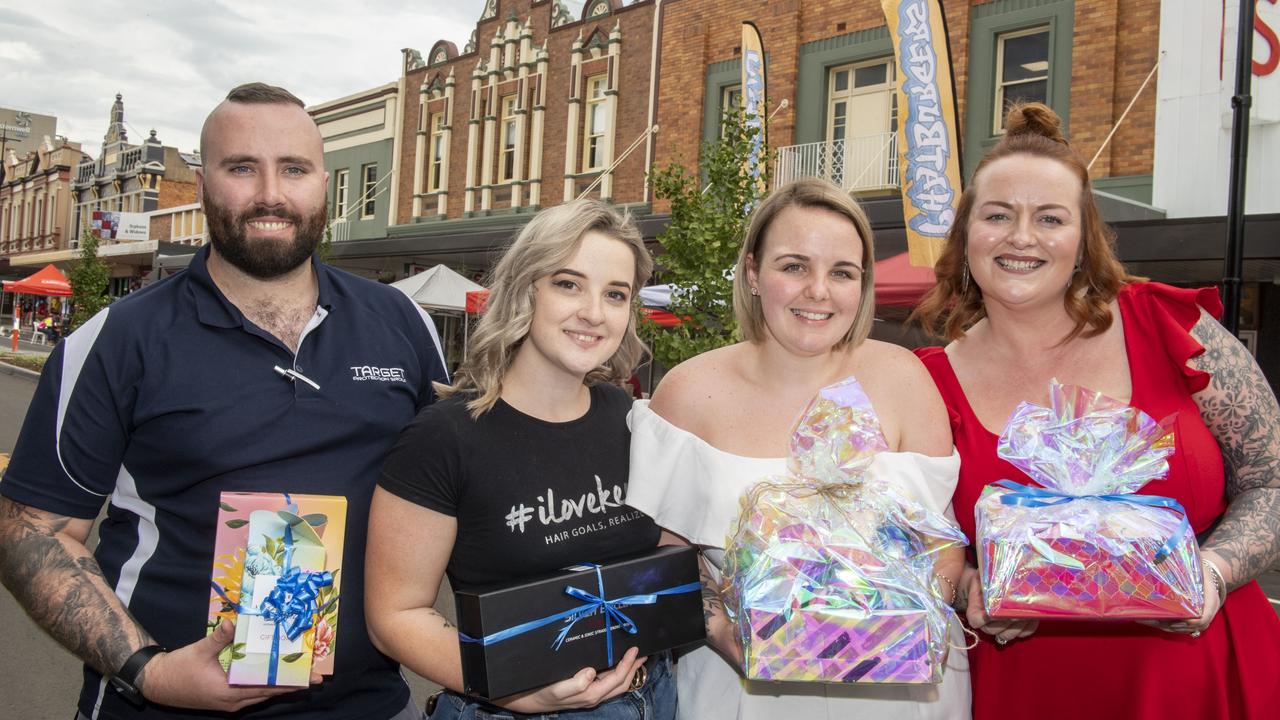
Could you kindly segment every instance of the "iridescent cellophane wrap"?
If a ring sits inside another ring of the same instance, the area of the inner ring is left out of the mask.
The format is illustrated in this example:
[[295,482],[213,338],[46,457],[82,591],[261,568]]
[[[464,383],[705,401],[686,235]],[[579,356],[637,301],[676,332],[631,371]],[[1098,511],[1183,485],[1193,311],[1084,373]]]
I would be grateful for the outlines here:
[[888,480],[867,473],[876,453],[889,450],[870,403],[857,382],[851,379],[821,390],[795,428],[790,446],[787,477],[766,477],[742,500],[742,512],[726,547],[723,595],[744,651],[746,677],[754,679],[820,682],[935,683],[941,680],[952,611],[933,588],[933,563],[938,550],[967,543],[956,525],[906,496]]
[[1172,499],[1132,494],[1150,481],[1164,479],[1174,449],[1173,416],[1158,422],[1140,410],[1081,387],[1060,385],[1055,379],[1050,386],[1050,408],[1023,402],[1010,418],[999,441],[998,453],[1044,488],[986,486],[976,506],[978,549],[986,611],[990,616],[1069,619],[1170,619],[1199,617],[1203,608],[1203,582],[1196,539],[1185,522],[1185,511]]

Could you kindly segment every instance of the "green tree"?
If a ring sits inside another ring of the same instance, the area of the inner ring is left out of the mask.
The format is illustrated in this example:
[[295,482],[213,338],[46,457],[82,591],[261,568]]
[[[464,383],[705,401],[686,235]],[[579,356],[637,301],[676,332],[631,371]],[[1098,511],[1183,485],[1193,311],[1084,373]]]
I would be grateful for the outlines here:
[[72,287],[72,299],[74,310],[71,320],[71,326],[68,331],[73,330],[88,320],[100,310],[112,301],[106,294],[109,282],[109,270],[105,262],[98,257],[99,238],[87,229],[81,236],[80,245],[80,258],[71,269],[68,279]]
[[321,262],[328,263],[332,250],[332,225],[326,225],[325,231],[317,250]]
[[[658,361],[669,368],[699,353],[737,342],[737,325],[733,315],[731,269],[737,259],[745,233],[749,209],[762,197],[755,179],[742,171],[759,131],[740,110],[725,114],[719,138],[702,144],[696,173],[675,162],[651,174],[655,197],[671,201],[670,222],[658,239],[664,249],[656,259],[662,269],[661,280],[674,288],[668,310],[684,321],[668,329],[647,321],[639,328]],[[763,166],[765,188],[770,185],[768,162]],[[762,158],[770,157],[767,147],[762,148]]]

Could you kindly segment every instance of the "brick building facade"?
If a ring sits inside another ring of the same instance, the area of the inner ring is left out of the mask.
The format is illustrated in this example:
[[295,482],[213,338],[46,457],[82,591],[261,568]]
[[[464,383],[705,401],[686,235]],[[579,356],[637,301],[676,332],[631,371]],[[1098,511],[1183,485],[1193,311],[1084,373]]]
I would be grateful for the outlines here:
[[[887,254],[903,249],[901,207],[896,188],[894,62],[879,0],[588,0],[575,18],[556,0],[489,0],[464,49],[438,38],[425,55],[404,49],[391,210],[386,238],[335,245],[334,260],[399,276],[409,267],[445,262],[470,273],[484,268],[535,209],[563,202],[585,192],[630,207],[651,241],[664,225],[667,207],[650,196],[645,170],[673,162],[694,166],[700,143],[716,136],[722,111],[740,96],[740,24],[752,20],[762,31],[768,67],[769,135],[775,176],[827,175],[862,197]],[[1137,92],[1158,56],[1158,8],[1138,0],[949,0],[945,5],[953,61],[965,174],[999,138],[1002,102],[1015,96],[1044,100],[1064,118],[1067,135],[1084,156],[1092,156],[1136,94],[1138,100],[1092,168],[1104,213],[1110,221],[1151,221],[1163,216],[1151,206],[1155,89]]]
[[73,206],[71,183],[74,171],[84,156],[78,145],[61,138],[52,139],[46,135],[34,150],[20,157],[10,151],[4,162],[4,180],[0,185],[0,257],[10,260],[25,253],[40,252],[66,247]]
[[425,55],[406,48],[399,86],[402,100],[396,126],[394,198],[385,239],[335,243],[332,257],[337,264],[367,269],[381,262],[380,274],[405,275],[406,269],[446,262],[470,274],[486,270],[495,253],[536,210],[585,194],[632,207],[639,214],[648,214],[645,171],[650,149],[646,133],[650,120],[654,17],[654,1],[590,0],[575,18],[556,0],[490,0],[479,17],[470,41],[459,51],[455,43],[439,38]]
[[[437,42],[422,65],[410,56],[403,82],[420,97],[407,99],[400,135],[401,194],[396,218],[402,222],[417,218],[457,218],[552,205],[574,198],[599,178],[597,195],[624,203],[639,200],[645,159],[634,153],[611,172],[605,171],[646,127],[652,19],[652,2],[623,6],[619,0],[588,3],[580,20],[555,17],[556,3],[548,0],[506,0],[476,25],[476,43],[460,55],[451,42]],[[448,157],[447,167],[433,162],[438,142]]]
[[43,233],[39,238],[0,234],[0,252],[18,252],[8,259],[12,266],[29,270],[53,262],[65,271],[80,257],[79,240],[83,232],[93,228],[93,213],[100,211],[151,215],[159,212],[165,219],[145,218],[149,230],[147,239],[124,241],[103,237],[97,254],[107,263],[111,276],[108,292],[117,297],[141,286],[152,270],[158,255],[172,255],[203,241],[203,218],[197,203],[195,170],[200,166],[199,155],[163,145],[154,129],[140,145],[128,142],[122,96],[116,95],[100,154],[95,158],[80,151],[77,145],[65,143],[46,160],[41,156],[39,163],[47,172],[57,168],[56,175],[63,188],[54,211],[46,201],[45,211],[57,214],[44,228],[56,228],[56,234]]
[[74,228],[76,237],[91,225],[93,211],[108,211],[142,213],[196,202],[195,170],[199,165],[199,155],[179,152],[176,148],[164,146],[154,130],[140,145],[130,144],[124,119],[123,98],[117,93],[110,114],[110,119],[98,159],[87,159],[78,166],[74,183],[76,206]]
[[[893,49],[878,0],[756,0],[738,3],[668,0],[663,4],[658,114],[663,131],[656,159],[660,165],[673,160],[688,164],[695,158],[699,142],[711,136],[728,91],[739,84],[739,25],[748,19],[761,28],[768,61],[768,95],[774,115],[768,131],[776,162],[783,162],[787,147],[855,140],[858,126],[869,127],[891,143],[890,130],[896,128],[896,101],[892,99]],[[1136,0],[971,0],[944,2],[953,65],[965,175],[970,174],[980,158],[999,138],[997,108],[1009,93],[1045,101],[1064,118],[1069,140],[1086,157],[1092,156],[1135,95],[1158,56],[1158,6]],[[1155,95],[1150,86],[1142,95],[1091,170],[1099,188],[1146,204],[1150,201]],[[777,108],[784,98],[790,106]]]

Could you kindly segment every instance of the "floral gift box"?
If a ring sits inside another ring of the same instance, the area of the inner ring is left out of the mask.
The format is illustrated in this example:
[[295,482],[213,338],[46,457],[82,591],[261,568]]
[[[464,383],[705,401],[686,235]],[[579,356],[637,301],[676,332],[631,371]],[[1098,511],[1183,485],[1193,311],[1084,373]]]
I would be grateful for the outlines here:
[[231,685],[307,686],[311,673],[332,674],[336,652],[337,625],[347,501],[345,497],[272,493],[225,492],[221,495],[210,592],[208,630],[210,634],[224,621],[236,622],[234,641],[220,656]]

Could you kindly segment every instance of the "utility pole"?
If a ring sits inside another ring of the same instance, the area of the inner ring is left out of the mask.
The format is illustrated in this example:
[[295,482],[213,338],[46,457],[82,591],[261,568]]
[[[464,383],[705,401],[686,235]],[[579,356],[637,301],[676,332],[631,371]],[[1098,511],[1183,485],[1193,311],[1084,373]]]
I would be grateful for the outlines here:
[[1222,319],[1225,327],[1233,334],[1237,334],[1241,301],[1243,265],[1246,177],[1251,98],[1252,66],[1252,51],[1255,0],[1240,0],[1236,63],[1235,92],[1232,98],[1233,117],[1227,215],[1227,235],[1222,286],[1224,310]]

